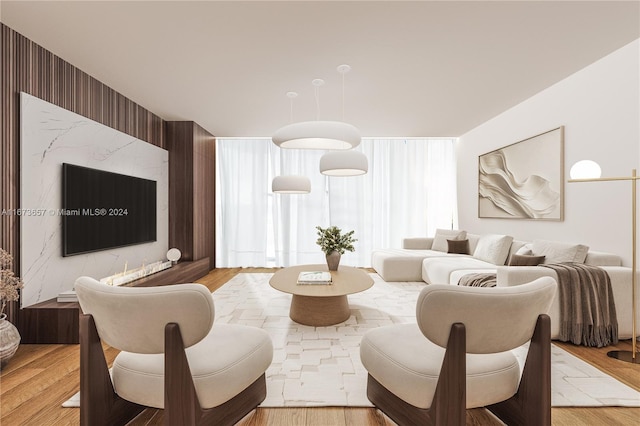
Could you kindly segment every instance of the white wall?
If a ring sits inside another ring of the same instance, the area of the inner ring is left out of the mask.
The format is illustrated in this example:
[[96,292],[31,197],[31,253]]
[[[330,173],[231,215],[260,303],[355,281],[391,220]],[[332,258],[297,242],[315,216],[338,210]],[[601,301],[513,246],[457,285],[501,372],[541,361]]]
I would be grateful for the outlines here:
[[594,250],[612,252],[621,255],[626,265],[631,265],[631,182],[564,183],[564,221],[557,222],[509,219],[479,219],[477,214],[478,192],[478,156],[485,153],[561,126],[565,126],[565,155],[564,166],[566,182],[571,165],[582,159],[593,159],[602,166],[603,176],[629,176],[633,168],[640,168],[640,38],[605,57],[463,135],[457,145],[459,227],[477,233],[500,233],[512,235],[517,239],[527,240],[540,239],[585,243]]
[[[168,246],[168,151],[128,135],[25,93],[21,93],[21,209],[40,210],[33,214],[21,215],[21,268],[24,285],[21,300],[23,307],[54,298],[61,292],[72,289],[75,281],[79,276],[88,275],[98,279],[123,270],[126,262],[129,270],[158,260],[164,260]],[[56,210],[62,208],[62,166],[64,162],[153,180],[157,182],[157,229],[155,242],[66,257],[62,257],[62,217]]]

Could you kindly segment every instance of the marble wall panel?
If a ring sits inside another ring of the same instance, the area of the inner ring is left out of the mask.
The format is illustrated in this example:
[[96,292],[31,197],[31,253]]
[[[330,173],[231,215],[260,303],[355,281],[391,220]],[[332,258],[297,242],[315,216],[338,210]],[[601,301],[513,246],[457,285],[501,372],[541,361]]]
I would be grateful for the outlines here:
[[[76,277],[84,275],[100,278],[123,270],[126,264],[129,269],[164,258],[168,247],[168,151],[27,94],[21,93],[20,127],[21,149],[21,272],[25,283],[21,299],[23,307],[54,298],[62,291],[72,290]],[[148,243],[68,257],[62,257],[62,217],[58,211],[62,205],[62,162],[149,179],[157,181],[157,242]]]

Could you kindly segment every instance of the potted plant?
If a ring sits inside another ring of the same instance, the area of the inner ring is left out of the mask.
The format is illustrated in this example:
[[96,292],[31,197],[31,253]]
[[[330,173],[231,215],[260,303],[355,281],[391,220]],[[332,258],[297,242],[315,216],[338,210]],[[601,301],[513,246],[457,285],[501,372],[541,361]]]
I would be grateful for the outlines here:
[[340,228],[333,226],[323,229],[321,226],[316,226],[318,237],[316,242],[325,254],[329,271],[337,271],[341,255],[346,251],[352,252],[356,250],[352,244],[358,240],[352,237],[354,233],[353,230],[343,234]]
[[7,302],[17,301],[19,298],[19,290],[23,285],[23,281],[12,272],[13,256],[3,249],[0,249],[0,369],[2,369],[17,350],[19,345],[20,339],[19,333],[15,326],[6,320],[5,310]]

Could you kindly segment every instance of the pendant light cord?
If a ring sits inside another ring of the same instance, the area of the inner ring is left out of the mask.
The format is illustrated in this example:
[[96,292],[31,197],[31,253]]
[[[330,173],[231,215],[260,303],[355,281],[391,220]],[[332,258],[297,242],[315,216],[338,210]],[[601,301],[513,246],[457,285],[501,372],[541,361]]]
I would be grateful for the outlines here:
[[314,88],[316,104],[316,120],[319,121],[320,119],[320,101],[319,90],[319,86],[315,85]]
[[347,74],[343,72],[342,75],[342,106],[341,104],[342,110],[342,121],[345,122],[345,74]]
[[299,95],[295,92],[287,92],[286,95],[289,98],[290,102],[290,123],[293,123],[293,105],[294,99]]
[[342,75],[342,106],[341,104],[342,110],[342,121],[345,122],[345,74],[350,71],[351,67],[347,64],[343,64],[337,67],[337,71]]
[[316,104],[316,120],[319,121],[320,119],[320,86],[324,85],[324,80],[320,79],[315,79],[311,82],[314,87],[314,91]]

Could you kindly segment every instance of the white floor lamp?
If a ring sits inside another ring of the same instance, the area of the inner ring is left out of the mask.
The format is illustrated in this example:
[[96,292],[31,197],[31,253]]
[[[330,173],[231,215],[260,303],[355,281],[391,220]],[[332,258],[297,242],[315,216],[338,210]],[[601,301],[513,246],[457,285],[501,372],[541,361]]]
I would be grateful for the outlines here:
[[632,170],[631,176],[604,178],[600,177],[601,170],[598,164],[589,160],[584,160],[576,163],[572,166],[570,173],[571,180],[567,181],[571,183],[578,182],[624,181],[631,181],[632,187],[632,351],[612,351],[608,352],[608,356],[619,360],[636,364],[640,364],[640,359],[637,355],[636,328],[636,296],[637,286],[636,243],[637,223],[636,225],[637,201],[637,182],[639,178],[636,174],[636,169]]

